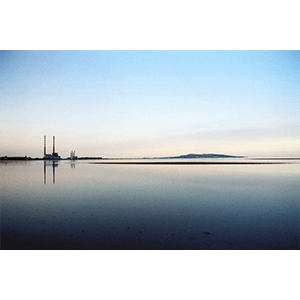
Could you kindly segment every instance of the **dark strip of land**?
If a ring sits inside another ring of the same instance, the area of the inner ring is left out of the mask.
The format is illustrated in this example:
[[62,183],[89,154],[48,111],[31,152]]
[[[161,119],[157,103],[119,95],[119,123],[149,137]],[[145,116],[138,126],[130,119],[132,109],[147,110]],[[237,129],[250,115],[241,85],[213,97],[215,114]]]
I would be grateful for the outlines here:
[[125,164],[144,165],[248,165],[267,164],[288,164],[284,162],[235,162],[93,162],[89,164]]
[[300,160],[300,158],[250,158],[253,160]]

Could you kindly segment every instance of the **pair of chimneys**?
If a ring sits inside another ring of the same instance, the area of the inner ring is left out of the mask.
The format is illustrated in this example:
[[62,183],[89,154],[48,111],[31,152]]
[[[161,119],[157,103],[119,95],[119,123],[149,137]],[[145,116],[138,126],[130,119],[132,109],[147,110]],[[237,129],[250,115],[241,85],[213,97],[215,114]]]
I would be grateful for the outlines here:
[[[44,135],[44,157],[46,154],[46,135]],[[55,136],[53,136],[53,156],[55,153]]]

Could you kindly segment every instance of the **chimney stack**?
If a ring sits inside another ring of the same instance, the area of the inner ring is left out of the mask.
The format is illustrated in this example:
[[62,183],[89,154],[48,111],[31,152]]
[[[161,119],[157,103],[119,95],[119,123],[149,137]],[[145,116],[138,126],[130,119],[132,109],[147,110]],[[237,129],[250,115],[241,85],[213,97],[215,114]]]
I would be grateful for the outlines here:
[[53,155],[55,155],[55,136],[53,136]]
[[44,157],[46,154],[46,135],[44,135]]

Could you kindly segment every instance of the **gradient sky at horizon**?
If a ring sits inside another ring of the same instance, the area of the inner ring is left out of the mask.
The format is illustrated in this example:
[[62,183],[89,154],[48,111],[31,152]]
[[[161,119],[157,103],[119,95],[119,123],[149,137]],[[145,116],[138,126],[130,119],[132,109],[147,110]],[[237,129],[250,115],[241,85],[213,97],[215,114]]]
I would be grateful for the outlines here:
[[299,156],[299,51],[0,51],[0,95],[1,107],[0,156],[27,155],[33,157],[43,157],[43,136],[48,135],[48,153],[52,152],[52,135],[56,136],[56,149],[59,154],[66,158],[72,149],[80,156],[125,157],[138,157],[171,156],[192,153],[216,153],[252,156]]

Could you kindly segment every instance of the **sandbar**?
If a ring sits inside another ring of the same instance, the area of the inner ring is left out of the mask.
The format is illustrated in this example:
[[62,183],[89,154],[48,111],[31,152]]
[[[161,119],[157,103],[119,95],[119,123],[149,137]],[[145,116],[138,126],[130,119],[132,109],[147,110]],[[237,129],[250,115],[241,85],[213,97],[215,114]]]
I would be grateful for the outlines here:
[[143,165],[249,165],[268,164],[289,164],[285,162],[93,162],[89,164],[124,164]]

